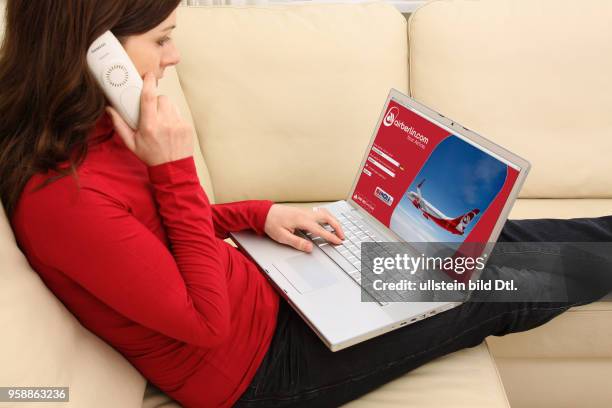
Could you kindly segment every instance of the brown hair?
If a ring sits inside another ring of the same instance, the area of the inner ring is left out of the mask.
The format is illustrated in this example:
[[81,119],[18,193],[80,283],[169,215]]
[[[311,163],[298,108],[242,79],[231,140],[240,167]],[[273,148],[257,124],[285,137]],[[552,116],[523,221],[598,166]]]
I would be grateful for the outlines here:
[[[76,170],[87,156],[87,138],[104,112],[106,97],[87,68],[86,55],[90,43],[109,29],[121,40],[130,35],[137,35],[149,31],[161,23],[177,8],[181,0],[8,0],[6,7],[6,24],[4,40],[0,50],[0,198],[10,219],[23,189],[32,175],[39,172],[56,171],[59,175],[47,180],[39,188],[70,174],[78,181]],[[68,169],[58,165],[68,161]]]

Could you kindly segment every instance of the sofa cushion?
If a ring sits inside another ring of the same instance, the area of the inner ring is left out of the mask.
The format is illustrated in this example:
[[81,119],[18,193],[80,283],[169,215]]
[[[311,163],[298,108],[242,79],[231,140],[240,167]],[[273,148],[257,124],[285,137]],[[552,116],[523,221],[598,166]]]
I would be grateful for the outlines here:
[[410,90],[413,97],[531,161],[532,170],[521,193],[521,197],[612,197],[612,161],[608,159],[612,146],[612,122],[609,115],[612,110],[612,83],[609,79],[612,68],[612,44],[609,40],[612,2],[601,1],[581,2],[579,9],[573,0],[545,0],[526,2],[511,0],[446,0],[428,2],[412,14],[409,21],[410,63]]
[[181,408],[181,405],[177,402],[164,393],[151,383],[147,383],[144,396],[143,403],[141,408]]
[[495,356],[505,385],[512,408],[573,408],[577,407],[600,408],[612,408],[612,393],[610,389],[610,374],[612,370],[612,359],[598,358],[593,359],[581,358],[508,358]]
[[[463,350],[444,356],[416,369],[397,379],[388,383],[358,399],[342,406],[348,408],[409,407],[429,408],[448,407],[485,408],[510,407],[494,361],[484,342],[478,346]],[[149,384],[142,408],[179,408],[178,404]]]
[[403,376],[371,392],[357,400],[344,405],[347,408],[408,407],[430,408],[445,407],[461,408],[488,407],[510,407],[494,360],[484,342],[478,346],[462,350],[439,358],[410,372]]
[[192,111],[205,160],[210,171],[218,203],[246,199],[271,199],[277,201],[308,201],[340,199],[346,196],[391,86],[407,93],[407,24],[405,18],[392,6],[383,1],[358,4],[295,4],[291,5],[187,7],[179,9],[178,24],[174,37],[183,58],[177,68],[182,86]]
[[[48,289],[39,277],[30,267],[27,260],[18,247],[2,206],[0,206],[0,326],[2,333],[0,337],[0,385],[5,386],[58,386],[69,387],[69,407],[107,408],[120,405],[120,407],[140,407],[145,386],[145,379],[116,351],[81,325],[76,319]],[[22,403],[19,407],[37,406],[37,403]]]
[[566,358],[607,359],[612,363],[612,301],[604,300],[590,304],[573,308],[544,325],[531,330],[500,337],[491,336],[487,338],[487,342],[496,357],[505,358]]
[[596,217],[612,215],[612,199],[518,199],[511,211],[509,218],[514,219],[541,218],[564,218]]

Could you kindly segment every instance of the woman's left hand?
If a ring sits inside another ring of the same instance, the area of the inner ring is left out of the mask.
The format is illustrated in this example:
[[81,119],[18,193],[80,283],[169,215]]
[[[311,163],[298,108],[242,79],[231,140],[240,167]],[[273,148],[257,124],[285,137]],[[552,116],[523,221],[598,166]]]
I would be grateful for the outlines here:
[[[312,242],[294,234],[296,229],[308,231],[336,245],[340,245],[345,237],[339,222],[327,209],[315,207],[316,211],[313,209],[305,209],[277,204],[273,204],[270,209],[267,216],[264,229],[266,234],[276,241],[293,247],[299,250],[310,253],[313,249]],[[334,234],[328,231],[319,224],[328,224],[333,228]]]

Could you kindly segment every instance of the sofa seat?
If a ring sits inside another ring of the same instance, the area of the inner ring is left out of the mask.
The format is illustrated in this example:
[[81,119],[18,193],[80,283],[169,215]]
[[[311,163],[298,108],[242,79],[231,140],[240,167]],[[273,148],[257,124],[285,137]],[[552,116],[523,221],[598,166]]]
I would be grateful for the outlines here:
[[[432,408],[450,406],[458,408],[463,407],[469,408],[480,407],[485,408],[510,407],[495,363],[485,342],[475,347],[462,350],[435,360],[379,388],[356,400],[344,405],[347,408],[411,407]],[[156,388],[148,384],[142,408],[179,408],[180,406]]]
[[573,308],[544,325],[529,331],[501,337],[490,337],[486,340],[497,358],[530,358],[534,359],[561,358],[608,359],[612,362],[612,303],[609,299]]
[[394,381],[390,382],[360,398],[345,405],[346,408],[376,408],[381,407],[394,408],[404,407],[433,408],[444,407],[463,408],[486,407],[490,408],[510,406],[495,362],[485,342],[475,347],[466,349],[439,358],[412,371]]
[[486,340],[498,366],[512,406],[517,408],[528,407],[548,408],[575,407],[577,401],[588,401],[589,408],[607,408],[612,406],[612,392],[610,392],[610,374],[612,370],[612,301],[608,300],[573,308],[544,325],[529,331],[501,337],[490,336]]

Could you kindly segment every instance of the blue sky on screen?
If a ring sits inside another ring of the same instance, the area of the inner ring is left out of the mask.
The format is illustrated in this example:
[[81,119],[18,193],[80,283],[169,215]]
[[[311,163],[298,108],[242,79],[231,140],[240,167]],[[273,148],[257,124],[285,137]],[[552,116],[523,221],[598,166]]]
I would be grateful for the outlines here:
[[453,234],[424,217],[421,211],[414,206],[405,192],[391,218],[390,228],[407,241],[418,242],[462,242],[469,233],[501,189],[505,181],[507,170],[507,165],[454,135],[450,135],[437,146],[406,192],[417,191],[416,186],[425,178],[425,182],[421,188],[422,197],[447,216],[453,218],[460,216],[474,209],[480,209],[480,213],[467,227],[463,236]]

